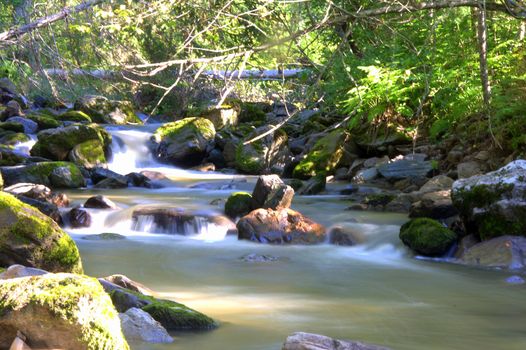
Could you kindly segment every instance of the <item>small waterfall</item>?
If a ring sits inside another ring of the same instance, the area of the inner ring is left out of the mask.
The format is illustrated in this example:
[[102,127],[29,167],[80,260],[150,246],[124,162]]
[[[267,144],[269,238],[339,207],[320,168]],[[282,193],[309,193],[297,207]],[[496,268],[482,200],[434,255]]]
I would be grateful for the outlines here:
[[37,136],[34,134],[28,134],[27,136],[31,139],[25,142],[17,143],[13,148],[14,151],[24,155],[30,155],[30,151],[37,141]]

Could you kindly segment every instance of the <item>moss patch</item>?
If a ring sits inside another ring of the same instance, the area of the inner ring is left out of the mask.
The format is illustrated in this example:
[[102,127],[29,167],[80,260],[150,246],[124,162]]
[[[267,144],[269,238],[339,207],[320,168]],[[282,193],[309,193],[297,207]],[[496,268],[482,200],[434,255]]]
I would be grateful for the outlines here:
[[56,117],[58,120],[85,123],[91,123],[92,121],[91,117],[82,111],[70,110]]
[[249,213],[253,209],[252,202],[252,195],[246,192],[236,192],[229,196],[225,204],[225,214],[232,218],[241,217]]
[[411,220],[403,225],[400,230],[400,238],[402,242],[416,252],[426,256],[440,256],[446,253],[449,248],[454,244],[457,239],[457,235],[452,231],[444,227],[437,221],[427,218],[417,218]]
[[69,154],[69,159],[76,164],[88,168],[92,168],[96,166],[100,166],[107,163],[105,155],[103,144],[98,140],[89,140],[77,145],[73,148]]
[[198,133],[208,140],[212,140],[215,136],[215,129],[213,123],[207,119],[203,118],[190,117],[177,121],[170,123],[165,124],[156,130],[154,137],[159,140],[166,138],[175,138],[179,137],[183,135],[193,136],[192,134]]

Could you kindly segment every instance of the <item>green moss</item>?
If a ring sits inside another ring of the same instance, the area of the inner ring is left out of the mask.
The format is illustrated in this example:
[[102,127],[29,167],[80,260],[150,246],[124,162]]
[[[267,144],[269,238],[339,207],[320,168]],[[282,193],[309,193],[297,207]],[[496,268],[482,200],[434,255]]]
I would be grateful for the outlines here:
[[396,198],[396,195],[383,193],[378,193],[380,194],[375,194],[367,195],[364,200],[363,202],[368,205],[375,206],[385,206]]
[[15,122],[0,122],[0,129],[6,130],[7,131],[11,131],[19,133],[23,133],[24,131],[24,127],[21,123]]
[[[207,119],[203,118],[190,117],[177,121],[170,123],[165,124],[156,130],[154,135],[158,140],[165,138],[176,137],[182,134],[185,128],[201,134],[205,139],[212,140],[215,136],[215,129],[213,123]],[[188,133],[189,136],[193,133]]]
[[10,194],[0,192],[0,221],[3,225],[0,229],[0,265],[2,261],[2,253],[6,257],[13,257],[12,250],[16,250],[16,258],[20,259],[18,263],[44,269],[52,272],[61,271],[82,273],[82,266],[78,250],[72,238],[61,230],[53,220],[36,209],[22,202]]
[[513,191],[514,185],[512,184],[507,184],[502,183],[495,185],[477,185],[466,189],[462,188],[455,192],[453,199],[455,206],[463,213],[471,212],[475,208],[484,208],[499,200],[504,195],[509,194]]
[[266,114],[261,103],[242,103],[240,107],[241,111],[240,110],[239,120],[242,122],[264,122],[266,119]]
[[59,120],[66,121],[70,121],[84,123],[91,123],[92,121],[91,117],[85,113],[81,111],[70,110],[56,117]]
[[225,214],[232,218],[241,217],[247,214],[251,211],[253,207],[252,202],[252,197],[250,193],[244,192],[236,192],[229,196],[225,204]]
[[71,325],[72,335],[78,337],[79,343],[84,345],[88,350],[109,349],[121,350],[129,348],[122,334],[119,318],[110,299],[96,279],[85,276],[66,274],[48,274],[42,276],[22,278],[4,281],[0,286],[0,314],[20,311],[37,307],[49,310],[52,318],[59,319]]
[[89,168],[92,168],[96,166],[101,166],[107,162],[105,155],[104,149],[102,143],[98,140],[88,140],[78,145],[73,148],[69,155],[69,159],[76,164],[82,166]]
[[48,115],[32,112],[34,113],[27,114],[26,117],[27,118],[37,123],[40,130],[52,129],[60,127],[62,124],[61,122]]
[[331,174],[337,167],[344,152],[344,144],[347,138],[347,133],[341,130],[337,129],[317,141],[316,143],[306,156],[293,170],[293,177],[302,179],[306,179],[321,173]]
[[30,139],[26,134],[22,133],[16,133],[9,131],[7,131],[0,136],[0,144],[5,145],[3,146],[17,145],[15,144],[26,142],[30,140]]
[[445,254],[450,247],[454,244],[457,239],[456,233],[446,228],[436,221],[428,218],[417,218],[411,220],[403,225],[400,230],[400,238],[403,243],[418,253],[427,256],[439,256]]
[[[526,221],[522,220],[510,220],[509,218],[495,210],[487,213],[478,215],[475,219],[478,229],[478,233],[481,240],[488,240],[497,237],[507,235],[526,236]],[[513,209],[509,209],[516,211],[512,214],[517,218],[526,218],[526,208],[517,207]]]

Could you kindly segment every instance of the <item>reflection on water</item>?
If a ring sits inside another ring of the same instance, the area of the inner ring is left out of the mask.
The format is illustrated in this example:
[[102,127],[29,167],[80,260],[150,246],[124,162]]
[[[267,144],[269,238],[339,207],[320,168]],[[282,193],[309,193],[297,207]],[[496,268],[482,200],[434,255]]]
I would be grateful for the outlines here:
[[[158,291],[160,296],[182,302],[211,316],[222,323],[217,330],[201,333],[176,333],[176,342],[166,345],[132,344],[133,349],[147,349],[278,350],[288,334],[297,331],[315,332],[338,338],[348,338],[386,345],[396,349],[526,349],[526,287],[518,285],[508,285],[504,281],[510,274],[505,272],[478,270],[454,265],[412,259],[397,239],[399,227],[406,219],[404,215],[347,211],[348,202],[341,196],[295,197],[293,207],[328,227],[335,225],[345,226],[358,231],[365,237],[366,243],[354,247],[320,246],[271,246],[239,241],[231,236],[212,242],[171,235],[154,235],[132,229],[130,218],[134,206],[141,204],[167,204],[191,210],[217,210],[218,206],[209,203],[214,199],[225,199],[235,189],[223,190],[188,188],[194,181],[220,181],[209,175],[200,177],[192,173],[186,180],[182,178],[171,187],[157,190],[136,189],[108,190],[103,192],[123,209],[114,212],[90,210],[95,216],[92,228],[69,231],[78,243],[86,273],[95,276],[122,273]],[[129,239],[114,241],[90,241],[79,239],[82,235],[111,232],[127,235]],[[282,257],[276,261],[258,263],[241,261],[240,257],[250,253]],[[81,204],[91,195],[102,192],[93,190],[68,192],[75,204]],[[251,190],[255,179],[249,178],[247,183],[238,184],[243,190]]]

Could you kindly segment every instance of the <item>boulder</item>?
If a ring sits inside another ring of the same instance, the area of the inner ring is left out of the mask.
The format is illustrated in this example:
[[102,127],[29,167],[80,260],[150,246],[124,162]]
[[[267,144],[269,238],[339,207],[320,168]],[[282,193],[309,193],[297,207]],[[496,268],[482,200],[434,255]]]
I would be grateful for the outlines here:
[[203,118],[186,118],[181,120],[165,124],[156,130],[151,140],[156,144],[155,153],[161,160],[169,162],[179,166],[191,167],[200,164],[206,156],[208,147],[213,143],[216,131],[212,122]]
[[327,174],[333,173],[338,167],[344,155],[345,148],[345,144],[349,138],[349,136],[347,132],[341,129],[337,129],[319,139],[294,169],[293,172],[293,177],[303,179],[307,179],[320,173]]
[[370,168],[367,168],[359,170],[353,177],[351,181],[353,183],[357,184],[361,184],[369,182],[377,178],[379,173],[378,174],[378,170],[374,167]]
[[429,180],[421,187],[419,191],[423,193],[442,191],[449,190],[451,189],[454,182],[454,180],[449,177],[445,175],[437,175]]
[[526,236],[526,179],[526,160],[516,160],[496,171],[455,181],[451,193],[453,203],[460,213],[466,229],[469,233],[475,233],[483,240],[504,235],[511,235]]
[[460,179],[467,178],[478,175],[482,174],[481,165],[476,161],[470,161],[468,162],[464,162],[457,165],[457,170],[458,178]]
[[35,122],[29,119],[17,116],[16,117],[12,117],[6,120],[6,122],[15,123],[22,125],[22,131],[16,131],[19,132],[23,132],[27,134],[34,134],[37,132],[38,128],[38,124]]
[[252,195],[246,192],[235,192],[229,196],[225,204],[224,210],[226,215],[233,219],[247,215],[251,211],[253,210],[253,202]]
[[52,272],[82,272],[82,266],[78,250],[73,240],[64,232],[60,229],[57,223],[34,208],[23,203],[10,194],[0,192],[0,243],[0,266],[9,266],[15,264],[21,264],[26,266],[40,268]]
[[130,186],[138,187],[151,188],[157,187],[159,185],[156,185],[152,184],[150,179],[146,176],[140,173],[134,172],[125,175],[127,179]]
[[275,209],[282,208],[289,208],[291,204],[294,194],[294,190],[289,186],[284,183],[278,175],[264,175],[259,177],[252,193],[253,204],[253,208]]
[[89,116],[93,122],[99,123],[116,124],[120,125],[123,124],[141,124],[142,122],[135,113],[132,104],[127,101],[120,101],[110,100],[102,96],[86,95],[75,101],[73,109],[79,111],[83,112]]
[[124,188],[128,187],[128,181],[123,181],[119,178],[107,178],[103,180],[98,182],[94,187],[95,188],[114,189],[119,188]]
[[17,101],[13,100],[12,100],[8,102],[7,101],[6,108],[4,111],[0,113],[0,120],[5,120],[11,117],[18,116],[23,116],[24,114],[20,105]]
[[[243,173],[257,175],[274,172],[275,173],[282,173],[289,159],[290,152],[288,148],[288,136],[283,130],[279,129],[270,132],[273,128],[273,125],[265,125],[250,132],[242,141],[238,143],[235,149],[235,166],[237,170]],[[262,138],[245,145],[244,143],[269,131],[270,133]],[[228,160],[226,153],[224,158]]]
[[26,134],[22,133],[17,133],[10,131],[6,131],[2,132],[1,128],[0,130],[0,145],[7,146],[14,146],[18,144],[30,141],[30,139]]
[[88,227],[91,226],[92,221],[91,216],[86,210],[79,208],[74,208],[69,211],[68,216],[71,227],[76,228],[84,227]]
[[59,121],[48,115],[33,111],[26,115],[26,118],[31,120],[37,123],[39,130],[53,129],[61,127],[62,123]]
[[[109,154],[112,139],[110,134],[101,127],[95,124],[83,125],[79,124],[75,124],[63,128],[49,129],[39,132],[37,136],[38,140],[31,150],[31,155],[61,161],[68,159],[70,152],[78,145],[82,145],[77,148],[73,156],[74,160],[80,157],[86,158],[92,161],[100,161],[104,160],[104,154]],[[98,143],[93,143],[85,144],[86,141],[98,141]],[[96,146],[99,152],[102,148],[102,155],[95,149],[89,149]]]
[[0,281],[0,344],[0,348],[8,348],[19,331],[26,336],[27,345],[34,349],[40,348],[51,349],[93,349],[124,350],[129,349],[121,330],[120,321],[110,298],[104,291],[96,279],[81,275],[60,273],[4,280]]
[[238,124],[239,107],[225,104],[218,108],[214,108],[207,111],[201,116],[209,120],[213,123],[216,130],[222,129],[228,126],[234,126]]
[[379,173],[385,178],[391,181],[399,180],[406,178],[424,178],[428,176],[433,169],[431,162],[417,159],[400,159],[392,162],[380,165],[377,168]]
[[461,263],[474,266],[496,268],[510,269],[514,270],[518,269],[523,270],[526,268],[526,238],[514,236],[501,236],[476,244],[468,249],[461,255],[459,259]]
[[354,341],[344,340],[339,340],[316,334],[300,332],[296,332],[289,336],[287,338],[281,350],[389,350],[388,348],[376,345]]
[[21,164],[25,162],[27,158],[27,156],[26,155],[14,150],[8,146],[0,145],[0,166],[12,166]]
[[352,246],[366,242],[366,237],[364,233],[356,229],[352,228],[337,226],[330,229],[329,234],[329,241],[331,244],[343,246]]
[[63,221],[58,206],[52,203],[45,201],[26,197],[22,195],[20,196],[15,196],[22,202],[38,209],[42,213],[54,220],[57,224],[62,225]]
[[321,173],[311,178],[305,183],[304,184],[298,192],[299,195],[314,195],[319,193],[325,191],[326,187],[326,178],[325,174]]
[[140,293],[144,295],[152,296],[155,293],[151,289],[142,284],[131,279],[124,275],[116,274],[108,276],[102,278],[107,281],[129,290]]
[[97,184],[102,181],[108,179],[112,179],[116,181],[113,181],[119,183],[123,184],[127,184],[128,183],[128,179],[125,175],[121,175],[108,169],[100,167],[96,167],[90,170],[90,177],[94,184]]
[[451,190],[440,191],[425,193],[421,196],[419,201],[413,203],[410,209],[409,216],[410,218],[425,217],[436,219],[445,219],[457,215],[458,213],[452,202],[450,194]]
[[280,244],[316,244],[324,242],[326,238],[325,228],[321,225],[293,210],[286,208],[276,210],[270,209],[256,209],[240,219],[237,224],[238,234],[238,238],[261,243]]
[[8,279],[24,277],[33,276],[38,276],[50,273],[41,269],[23,266],[23,265],[16,264],[8,267],[5,271],[0,274],[0,279]]
[[107,209],[118,209],[118,206],[108,198],[104,196],[100,195],[96,195],[91,197],[87,199],[83,206],[86,208]]
[[58,207],[65,207],[69,205],[69,198],[63,193],[56,193],[51,191],[51,189],[43,185],[30,183],[18,183],[8,187],[3,190],[18,197],[23,196],[23,197],[46,202],[54,205]]
[[122,330],[127,340],[138,340],[151,343],[172,343],[174,340],[168,333],[164,327],[146,312],[138,308],[130,308],[124,313],[118,314],[121,321]]
[[400,234],[399,236],[403,243],[417,253],[426,256],[443,256],[457,240],[457,235],[452,231],[445,227],[437,221],[427,218],[417,218],[409,221],[400,227]]
[[76,145],[72,148],[68,155],[68,159],[72,162],[80,166],[90,169],[90,168],[106,166],[107,159],[105,154],[109,152],[107,147],[99,140],[89,140]]
[[82,123],[92,123],[92,120],[90,116],[85,113],[81,111],[69,110],[57,116],[56,115],[56,119],[63,121],[68,121]]

